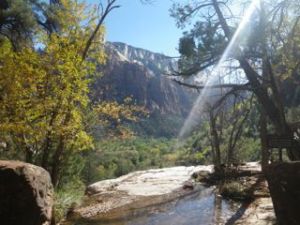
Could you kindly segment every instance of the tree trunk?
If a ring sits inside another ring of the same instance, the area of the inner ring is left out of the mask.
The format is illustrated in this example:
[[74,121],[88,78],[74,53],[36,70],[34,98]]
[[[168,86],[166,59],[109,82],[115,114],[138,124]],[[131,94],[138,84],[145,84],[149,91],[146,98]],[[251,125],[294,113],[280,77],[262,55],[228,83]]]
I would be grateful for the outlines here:
[[56,150],[52,160],[52,167],[51,176],[52,182],[55,188],[58,185],[59,181],[59,173],[62,159],[61,156],[63,154],[64,150],[64,140],[62,136],[61,136]]
[[49,157],[51,146],[51,141],[49,135],[51,134],[49,134],[50,132],[48,131],[46,136],[45,145],[45,146],[43,150],[42,160],[41,165],[44,169],[48,170],[48,163]]
[[215,170],[217,171],[221,170],[221,161],[220,144],[219,137],[216,126],[216,118],[213,114],[213,113],[212,109],[209,113],[210,121],[210,125],[212,141],[212,147],[214,151],[214,157],[213,161],[214,161]]
[[[57,147],[52,158],[52,169],[51,176],[53,184],[56,187],[58,185],[59,181],[60,172],[62,161],[62,156],[65,150],[65,139],[62,133],[59,138]],[[66,127],[69,123],[71,118],[71,111],[70,109],[68,110],[62,125]]]
[[[48,168],[49,164],[49,157],[53,142],[53,140],[51,140],[51,130],[48,130],[46,136],[44,144],[41,166],[47,170],[50,168]],[[62,102],[61,97],[58,101],[58,103],[55,108],[51,113],[51,117],[48,125],[48,129],[52,129],[54,123],[59,113],[59,108],[60,110]]]
[[262,150],[261,154],[262,158],[262,171],[264,172],[266,168],[266,167],[269,163],[268,164],[269,158],[269,154],[267,144],[267,125],[266,116],[263,110],[261,110],[260,115],[260,132],[261,146]]
[[31,147],[25,146],[26,152],[26,159],[25,159],[27,163],[33,163],[33,153],[31,149],[29,148]]

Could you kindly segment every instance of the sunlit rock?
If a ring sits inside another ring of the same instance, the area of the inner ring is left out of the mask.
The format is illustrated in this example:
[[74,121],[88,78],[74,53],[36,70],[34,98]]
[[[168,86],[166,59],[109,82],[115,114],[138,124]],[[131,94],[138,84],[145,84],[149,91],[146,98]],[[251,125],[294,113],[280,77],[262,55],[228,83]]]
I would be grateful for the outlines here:
[[91,185],[86,189],[87,196],[82,206],[74,210],[70,215],[70,219],[88,221],[108,219],[115,219],[127,216],[133,210],[167,202],[194,192],[200,189],[199,184],[193,184],[193,188],[185,188],[187,183],[192,184],[191,178],[193,173],[200,170],[205,171],[212,172],[213,168],[212,166],[198,166],[194,167],[177,167],[134,172],[116,179],[101,181]]

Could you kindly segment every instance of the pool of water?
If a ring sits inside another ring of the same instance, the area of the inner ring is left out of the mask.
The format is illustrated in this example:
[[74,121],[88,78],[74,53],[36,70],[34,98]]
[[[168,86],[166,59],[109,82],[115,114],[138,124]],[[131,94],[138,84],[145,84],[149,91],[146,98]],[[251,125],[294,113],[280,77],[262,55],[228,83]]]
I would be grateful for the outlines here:
[[223,199],[215,193],[215,187],[208,187],[196,193],[180,199],[167,203],[143,209],[132,211],[130,215],[117,221],[104,221],[88,223],[74,223],[74,225],[211,225],[226,224],[226,221],[233,217],[241,206],[241,204],[233,201]]

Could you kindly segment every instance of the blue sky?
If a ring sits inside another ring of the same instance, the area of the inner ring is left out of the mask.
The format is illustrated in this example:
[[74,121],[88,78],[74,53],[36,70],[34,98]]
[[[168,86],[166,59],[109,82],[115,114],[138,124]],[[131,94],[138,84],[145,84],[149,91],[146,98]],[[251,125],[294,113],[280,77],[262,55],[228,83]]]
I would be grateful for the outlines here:
[[[172,5],[172,0],[155,0],[153,4],[143,4],[138,0],[117,0],[121,7],[111,12],[106,21],[107,40],[114,41],[124,42],[128,44],[171,56],[179,56],[177,49],[179,38],[181,37],[182,31],[177,28],[174,19],[169,16],[169,10]],[[97,0],[89,0],[89,2],[96,3],[99,1]]]

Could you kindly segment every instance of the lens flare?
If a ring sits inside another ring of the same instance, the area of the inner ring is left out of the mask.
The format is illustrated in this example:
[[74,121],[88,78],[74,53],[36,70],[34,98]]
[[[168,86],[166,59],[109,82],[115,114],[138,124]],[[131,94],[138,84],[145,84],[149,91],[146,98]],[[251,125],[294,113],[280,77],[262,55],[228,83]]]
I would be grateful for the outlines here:
[[179,136],[179,140],[180,140],[189,135],[194,128],[200,124],[201,120],[201,114],[208,98],[209,96],[211,102],[211,97],[214,92],[212,90],[209,86],[216,84],[219,76],[218,75],[226,71],[226,66],[224,65],[226,61],[229,57],[230,53],[232,53],[234,49],[239,48],[239,38],[243,34],[249,23],[252,16],[259,6],[260,0],[254,0],[250,5],[245,14],[242,20],[234,34],[229,44],[226,48],[224,52],[217,65],[213,69],[209,77],[206,82],[204,87],[201,92],[194,104],[192,109],[189,115],[185,121],[183,126],[180,131]]

